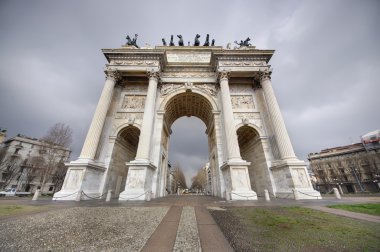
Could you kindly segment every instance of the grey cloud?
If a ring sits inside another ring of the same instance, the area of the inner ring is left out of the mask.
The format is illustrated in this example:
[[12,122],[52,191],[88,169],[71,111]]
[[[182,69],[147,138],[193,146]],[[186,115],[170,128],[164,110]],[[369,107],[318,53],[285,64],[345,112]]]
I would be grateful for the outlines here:
[[[201,34],[201,40],[208,33],[220,46],[250,36],[254,45],[260,49],[276,49],[271,62],[273,66],[272,82],[290,135],[297,154],[304,159],[307,153],[334,146],[348,144],[350,138],[357,142],[360,135],[380,127],[380,118],[376,115],[378,104],[376,96],[380,90],[377,79],[380,68],[378,44],[380,44],[379,17],[380,1],[345,1],[341,0],[319,1],[138,1],[131,2],[121,1],[7,1],[0,2],[0,127],[8,128],[8,136],[21,133],[35,137],[41,137],[50,126],[59,121],[69,124],[74,129],[73,157],[78,156],[104,83],[103,69],[106,61],[99,49],[120,47],[125,41],[126,34],[139,33],[138,44],[160,45],[162,36],[168,40],[171,34],[182,34],[185,41],[193,42],[195,33]],[[177,156],[183,166],[196,167],[207,159],[207,138],[204,132],[204,124],[190,135],[186,124],[172,131],[171,146],[178,145],[169,154],[171,158]]]

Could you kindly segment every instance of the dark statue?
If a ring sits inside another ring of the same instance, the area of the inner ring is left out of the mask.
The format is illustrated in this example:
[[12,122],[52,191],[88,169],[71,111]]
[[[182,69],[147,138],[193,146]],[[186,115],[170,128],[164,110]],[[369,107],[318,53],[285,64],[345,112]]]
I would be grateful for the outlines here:
[[183,40],[182,35],[177,35],[178,39],[179,37],[178,45],[180,46],[184,46],[184,44]]
[[138,34],[135,34],[135,36],[132,40],[128,34],[126,37],[127,41],[126,45],[134,46],[138,48],[140,47],[137,45],[137,40]]
[[250,39],[249,36],[247,39],[243,41],[241,40],[239,44],[236,40],[235,43],[241,47],[245,46],[246,47],[251,46],[251,43],[249,43]]
[[209,46],[210,45],[209,40],[209,34],[206,35],[206,40],[203,45],[204,46]]
[[171,35],[171,39],[169,45],[170,46],[175,46],[175,45],[173,41],[173,35]]
[[199,42],[200,35],[198,34],[196,34],[194,42],[194,46],[199,46],[200,44],[200,40]]
[[212,39],[211,46],[215,46],[215,39]]
[[162,38],[162,40],[163,46],[167,46],[167,44],[164,38]]

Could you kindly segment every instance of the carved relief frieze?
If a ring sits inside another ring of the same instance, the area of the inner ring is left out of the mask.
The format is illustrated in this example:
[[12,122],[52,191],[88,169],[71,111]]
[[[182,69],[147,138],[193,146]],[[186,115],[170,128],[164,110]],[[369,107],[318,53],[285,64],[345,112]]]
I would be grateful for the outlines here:
[[234,117],[238,119],[244,119],[242,118],[253,119],[261,119],[260,114],[259,112],[234,112]]
[[231,98],[232,108],[235,110],[240,110],[255,109],[255,107],[252,95],[240,95],[238,96],[231,96]]
[[233,84],[229,86],[230,88],[230,90],[231,94],[240,93],[252,93],[253,91],[252,85],[244,84]]
[[120,107],[124,110],[130,109],[137,110],[141,109],[142,110],[144,109],[146,96],[140,95],[125,95],[122,103],[122,107]]
[[266,66],[266,65],[265,61],[220,61],[219,64],[221,66],[232,66],[230,67],[236,66],[240,66],[238,67],[244,66]]
[[304,188],[305,188],[309,187],[309,183],[307,177],[307,175],[305,169],[302,168],[298,169],[294,169],[293,167],[292,171],[293,179],[294,179],[295,187]]
[[190,78],[197,77],[201,78],[208,77],[216,77],[216,74],[212,72],[165,72],[161,74],[162,79],[163,78]]
[[180,89],[191,90],[198,90],[209,95],[216,96],[217,92],[215,85],[209,84],[195,84],[191,82],[187,82],[182,84],[163,84],[161,87],[161,92],[160,90],[161,96],[165,96],[175,91]]
[[131,124],[132,124],[136,121],[134,120],[142,120],[143,116],[143,113],[135,113],[121,112],[117,112],[115,115],[115,119],[128,119],[128,123]]
[[177,90],[182,88],[182,85],[174,84],[165,84],[161,86],[161,91],[160,89],[161,96],[164,96]]
[[110,63],[115,65],[136,66],[158,66],[159,64],[159,62],[158,61],[150,60],[114,60]]
[[147,91],[148,86],[147,85],[139,84],[129,84],[125,83],[124,90],[125,91],[127,92],[138,93],[136,92],[141,93],[146,93]]

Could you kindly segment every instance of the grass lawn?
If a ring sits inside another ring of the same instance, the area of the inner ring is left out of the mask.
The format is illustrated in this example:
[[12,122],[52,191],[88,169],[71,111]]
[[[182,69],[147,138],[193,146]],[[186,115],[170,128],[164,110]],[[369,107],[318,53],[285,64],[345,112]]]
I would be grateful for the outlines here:
[[356,204],[352,205],[346,204],[341,204],[327,206],[330,208],[333,208],[345,210],[355,212],[374,215],[380,216],[380,203],[369,203],[367,204]]
[[296,207],[232,207],[224,211],[210,211],[214,218],[233,247],[237,251],[380,251],[380,224],[361,221],[338,216],[306,208]]
[[0,217],[12,215],[22,213],[32,212],[41,210],[45,210],[49,208],[48,206],[39,206],[21,205],[0,205]]

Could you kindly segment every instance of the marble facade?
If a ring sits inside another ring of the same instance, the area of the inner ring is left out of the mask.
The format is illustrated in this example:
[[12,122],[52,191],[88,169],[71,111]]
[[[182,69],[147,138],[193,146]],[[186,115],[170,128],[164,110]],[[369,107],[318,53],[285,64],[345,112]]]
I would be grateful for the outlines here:
[[131,46],[124,46],[117,49],[102,49],[108,63],[105,69],[106,79],[104,87],[79,158],[67,164],[69,168],[62,190],[54,195],[54,199],[63,200],[88,199],[80,195],[82,191],[89,197],[102,197],[108,190],[112,190],[112,196],[121,200],[144,200],[167,196],[166,186],[168,174],[168,146],[173,122],[183,116],[196,116],[206,124],[209,149],[209,161],[211,177],[211,189],[213,195],[234,200],[256,200],[258,196],[263,196],[265,188],[274,196],[285,197],[293,196],[293,190],[299,190],[299,198],[314,199],[321,194],[313,190],[306,168],[306,164],[295,156],[271,83],[271,70],[268,64],[275,50],[258,50],[254,46],[228,50],[218,46],[204,47],[187,46],[183,47],[160,46],[142,49]]

